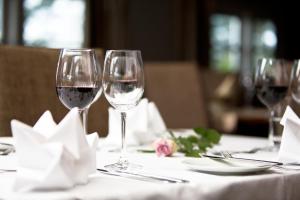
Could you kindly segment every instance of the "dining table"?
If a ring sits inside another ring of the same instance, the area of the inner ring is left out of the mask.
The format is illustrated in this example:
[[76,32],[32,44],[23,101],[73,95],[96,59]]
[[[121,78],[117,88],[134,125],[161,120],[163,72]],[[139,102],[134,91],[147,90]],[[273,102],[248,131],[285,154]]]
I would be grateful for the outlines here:
[[[142,172],[156,176],[168,177],[176,179],[182,179],[187,181],[182,183],[171,183],[164,181],[149,179],[137,178],[133,176],[119,176],[98,171],[89,176],[89,180],[87,184],[77,185],[70,189],[64,190],[55,189],[51,190],[41,190],[18,192],[13,190],[13,185],[17,172],[13,170],[3,170],[11,168],[14,169],[17,165],[17,153],[0,156],[0,199],[106,199],[128,199],[132,200],[137,199],[147,199],[151,200],[156,199],[185,200],[189,199],[214,200],[220,199],[225,200],[245,200],[249,199],[263,200],[267,199],[278,200],[283,200],[300,199],[300,170],[287,168],[274,167],[261,171],[249,173],[217,173],[207,172],[195,169],[187,165],[185,161],[190,160],[196,161],[203,158],[189,158],[180,153],[177,153],[170,157],[159,157],[154,153],[148,153],[142,152],[139,150],[147,147],[142,146],[138,147],[128,147],[128,151],[127,156],[132,163],[136,163],[142,166]],[[237,151],[241,151],[233,156],[244,158],[242,157],[272,161],[276,161],[278,152],[274,151],[260,151],[248,153],[243,152],[258,147],[263,147],[269,144],[266,138],[247,136],[223,134],[219,143],[208,152],[228,151],[232,152]],[[113,149],[104,144],[105,139],[101,138],[99,144],[97,151],[97,169],[104,169],[105,165],[115,162],[118,159],[119,153],[118,149]],[[0,142],[13,143],[13,138],[9,137],[0,137]]]

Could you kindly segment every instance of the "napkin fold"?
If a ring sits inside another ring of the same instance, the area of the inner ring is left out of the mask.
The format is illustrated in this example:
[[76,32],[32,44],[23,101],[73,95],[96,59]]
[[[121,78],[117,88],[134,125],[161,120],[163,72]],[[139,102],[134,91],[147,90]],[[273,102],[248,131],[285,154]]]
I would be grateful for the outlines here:
[[[160,137],[167,128],[154,102],[150,102],[145,98],[140,101],[140,102],[136,107],[126,112],[127,113],[126,124],[126,145],[140,145],[147,144],[153,142],[156,138]],[[113,145],[120,147],[121,145],[121,116],[119,111],[112,109],[114,108],[109,108],[108,113],[109,111],[109,132],[104,144],[107,145]]]
[[27,125],[17,120],[12,120],[11,125],[18,161],[18,165],[17,174],[13,188],[16,191],[40,190],[63,189],[67,189],[79,184],[84,184],[88,182],[88,175],[92,173],[96,172],[96,150],[98,142],[98,134],[94,133],[87,136],[85,135],[79,114],[78,109],[74,107],[62,120],[59,124],[55,123],[50,112],[46,111],[40,118],[33,127]]
[[281,142],[281,143],[278,155],[278,161],[285,163],[298,162],[300,163],[300,119],[292,109],[290,106],[287,106],[286,110],[281,120],[280,124],[284,126]]

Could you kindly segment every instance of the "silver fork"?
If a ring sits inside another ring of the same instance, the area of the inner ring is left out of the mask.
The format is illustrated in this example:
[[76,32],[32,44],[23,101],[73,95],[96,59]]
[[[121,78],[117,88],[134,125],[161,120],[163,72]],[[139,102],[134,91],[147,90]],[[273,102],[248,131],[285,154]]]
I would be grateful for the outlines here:
[[[273,167],[286,170],[300,170],[300,163],[293,162],[289,163],[285,163],[285,164],[279,162],[267,161],[262,161],[263,162],[269,162],[274,163]],[[222,154],[225,159],[231,158],[234,159],[240,159],[238,158],[236,158],[232,156],[232,154],[226,151],[223,151]],[[299,166],[299,168],[288,168],[288,166]],[[259,161],[260,163],[261,161],[262,160],[247,159],[245,158],[247,160]],[[243,158],[241,158],[241,159],[245,159]]]
[[225,159],[232,158],[233,158],[232,154],[227,151],[222,151],[221,154]]
[[[249,154],[253,154],[259,151],[267,150],[270,148],[267,146],[265,147],[255,147],[251,149],[247,150],[242,150],[232,151],[228,151],[226,152],[230,152],[231,155],[236,154],[244,153]],[[214,152],[215,155],[222,155],[222,151],[217,151],[219,152]]]
[[233,157],[232,154],[226,151],[222,151],[221,153],[223,157],[218,157],[221,159],[232,159],[239,160],[250,161],[254,162],[267,163],[277,165],[283,165],[283,163],[274,161],[263,160],[248,158],[243,158]]

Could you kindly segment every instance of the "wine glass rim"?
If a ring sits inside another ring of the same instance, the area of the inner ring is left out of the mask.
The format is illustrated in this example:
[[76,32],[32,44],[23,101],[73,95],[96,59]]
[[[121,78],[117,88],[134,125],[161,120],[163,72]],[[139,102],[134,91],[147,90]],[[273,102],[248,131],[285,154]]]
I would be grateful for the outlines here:
[[90,52],[94,51],[94,49],[90,48],[63,48],[62,51],[78,52]]
[[136,50],[122,49],[117,49],[119,50],[115,49],[111,49],[113,50],[107,50],[107,52],[140,52],[138,53],[142,52],[140,50]]
[[280,58],[268,57],[261,57],[257,59],[259,60],[257,61],[262,60],[266,60],[279,61],[284,61],[284,62],[288,61],[288,60],[284,58]]

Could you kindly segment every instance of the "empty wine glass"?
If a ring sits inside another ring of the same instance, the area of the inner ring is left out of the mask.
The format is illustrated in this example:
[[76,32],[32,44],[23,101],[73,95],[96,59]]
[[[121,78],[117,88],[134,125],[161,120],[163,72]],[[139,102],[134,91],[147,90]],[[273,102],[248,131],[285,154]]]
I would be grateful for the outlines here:
[[287,94],[290,81],[290,74],[288,68],[283,59],[274,59],[264,58],[258,60],[258,63],[256,67],[255,76],[255,86],[257,95],[261,102],[266,105],[269,110],[270,115],[269,120],[269,132],[268,137],[270,145],[270,150],[275,150],[280,144],[281,136],[274,135],[274,123],[279,123],[281,117],[274,117],[275,113],[275,109],[276,105],[284,99]]
[[300,104],[300,60],[296,60],[294,63],[292,70],[291,81],[291,95],[294,101]]
[[139,102],[143,94],[144,90],[144,79],[143,66],[142,59],[140,51],[122,50],[110,50],[106,53],[104,65],[103,80],[102,79],[104,93],[107,100],[114,108],[120,112],[121,118],[121,151],[121,155],[117,163],[112,164],[105,166],[108,170],[120,171],[118,170],[126,170],[130,168],[135,168],[140,166],[129,163],[126,154],[125,134],[126,126],[126,111],[127,111],[135,107]]
[[102,83],[101,82],[102,75],[101,68],[95,53],[94,49],[62,49],[60,53],[57,69],[56,76],[56,88],[57,94],[61,102],[69,109],[76,107],[78,107],[81,117],[85,133],[87,133],[87,116],[89,107],[101,94],[102,89],[101,88]]

